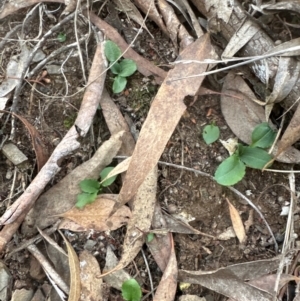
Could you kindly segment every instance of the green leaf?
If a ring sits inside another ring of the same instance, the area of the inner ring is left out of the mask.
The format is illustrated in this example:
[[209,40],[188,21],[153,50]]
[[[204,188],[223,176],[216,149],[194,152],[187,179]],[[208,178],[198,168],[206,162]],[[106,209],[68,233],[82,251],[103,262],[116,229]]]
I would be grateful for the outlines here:
[[60,42],[65,42],[66,40],[66,34],[62,33],[59,33],[57,37],[57,40]]
[[235,184],[241,180],[244,176],[245,174],[245,170],[246,166],[245,165],[240,159],[237,155],[234,154],[228,158],[221,163],[218,167],[215,173],[214,177],[217,182],[218,183],[225,186],[230,186]]
[[211,124],[204,127],[202,134],[203,138],[206,143],[206,144],[210,144],[214,142],[219,138],[220,132],[219,127],[214,125],[215,124]]
[[121,51],[119,47],[113,42],[109,40],[108,39],[105,43],[104,50],[106,56],[110,63],[111,62],[115,62],[121,55]]
[[107,167],[103,169],[100,174],[101,180],[102,181],[101,184],[103,187],[106,187],[112,184],[115,180],[117,176],[117,175],[114,176],[109,178],[104,181],[103,181],[107,176],[114,168],[115,167]]
[[75,205],[77,208],[81,209],[88,204],[93,202],[96,198],[97,197],[97,193],[84,193],[86,192],[77,195],[77,201]]
[[147,242],[151,242],[154,238],[154,233],[149,233],[147,236]]
[[135,62],[133,60],[129,59],[125,59],[120,62],[121,72],[120,71],[119,75],[125,77],[131,76],[137,69],[137,66]]
[[112,73],[117,75],[118,74],[121,72],[121,68],[120,63],[114,63],[110,68],[110,69],[112,72]]
[[114,79],[113,86],[112,88],[114,93],[119,93],[123,91],[125,89],[127,82],[126,78],[125,78],[121,76],[116,76]]
[[122,297],[127,301],[140,301],[140,300],[142,296],[142,292],[139,283],[134,279],[130,279],[122,283]]
[[82,191],[88,193],[97,193],[100,187],[100,183],[96,180],[92,179],[85,179],[80,182],[79,185]]
[[266,148],[270,147],[273,143],[275,139],[276,135],[276,132],[272,129],[271,128],[267,122],[265,122],[260,124],[255,127],[252,133],[252,142],[251,146],[254,147]]
[[245,163],[248,166],[252,168],[258,169],[262,169],[271,159],[272,161],[272,156],[269,154],[264,150],[260,148],[252,147],[248,146],[244,146],[240,148],[240,157],[241,161]]

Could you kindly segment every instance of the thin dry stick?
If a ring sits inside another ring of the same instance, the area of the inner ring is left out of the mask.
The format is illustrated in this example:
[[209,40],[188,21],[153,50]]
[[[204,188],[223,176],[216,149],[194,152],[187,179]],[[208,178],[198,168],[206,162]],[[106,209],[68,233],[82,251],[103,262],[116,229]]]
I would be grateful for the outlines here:
[[[253,202],[240,192],[238,190],[231,186],[227,186],[227,188],[233,192],[247,202],[259,215],[265,224],[269,232],[272,237],[275,246],[275,250],[277,253],[278,249],[278,245],[274,235],[269,225],[263,215],[259,209]],[[214,177],[207,173],[191,168],[166,162],[160,161],[157,162],[162,165],[170,166],[181,169],[187,170],[209,178],[213,181],[215,181]],[[125,159],[129,157],[125,156],[117,156],[114,158],[119,159]]]

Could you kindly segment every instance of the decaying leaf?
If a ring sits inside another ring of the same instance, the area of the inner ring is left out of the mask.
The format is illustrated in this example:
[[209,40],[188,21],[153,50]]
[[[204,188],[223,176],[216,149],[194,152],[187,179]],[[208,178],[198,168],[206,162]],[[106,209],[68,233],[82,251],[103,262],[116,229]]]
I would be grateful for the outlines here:
[[[155,166],[161,155],[167,142],[171,136],[178,122],[187,107],[183,102],[184,97],[188,95],[196,95],[204,77],[200,77],[185,79],[178,79],[193,74],[198,74],[206,69],[207,65],[205,64],[198,65],[191,63],[190,64],[178,65],[168,73],[167,77],[162,85],[153,101],[147,117],[142,128],[128,169],[126,175],[119,197],[119,205],[123,205],[132,198],[147,175]],[[210,57],[211,45],[207,34],[196,41],[182,52],[179,59],[196,59],[201,60]]]
[[79,261],[76,253],[72,246],[61,232],[60,231],[61,236],[62,236],[67,247],[69,261],[70,273],[70,290],[69,294],[68,301],[78,301],[80,298],[81,285],[80,282],[80,270]]
[[[79,209],[75,207],[68,211],[60,215],[65,218],[70,219],[77,223],[83,228],[82,231],[92,230],[99,231],[116,230],[127,223],[131,216],[131,211],[126,205],[118,209],[113,215],[109,217],[109,215],[115,203],[114,201],[105,197],[105,195],[99,195],[97,199],[93,203],[86,205],[83,209]],[[118,195],[113,195],[116,200]]]
[[103,301],[102,294],[102,279],[97,277],[101,274],[100,268],[98,262],[95,257],[88,252],[89,251],[84,250],[84,251],[80,253],[79,257],[80,263],[80,272],[81,288],[81,292],[80,301]]
[[172,244],[171,242],[172,247],[171,252],[168,263],[161,280],[160,281],[159,286],[158,286],[153,300],[156,301],[173,301],[176,293],[177,285],[177,276],[178,272],[176,256],[174,248],[174,245],[173,238],[171,238],[172,240]]
[[[282,137],[278,143],[278,151],[276,155],[276,158],[283,153],[287,153],[288,149],[290,149],[293,144],[300,139],[300,106],[298,105],[297,109],[292,118],[289,124]],[[300,160],[295,162],[296,163],[300,162]]]
[[240,215],[237,210],[230,202],[227,198],[226,198],[229,208],[231,220],[235,233],[241,244],[245,242],[246,238],[246,234],[244,226],[241,218]]
[[[231,38],[225,49],[222,54],[222,59],[231,58],[237,52],[246,44],[247,44],[250,39],[256,34],[259,29],[259,27],[258,26],[254,26],[253,22],[249,20],[245,20],[247,21],[243,22],[242,26],[238,28],[234,35]],[[220,1],[224,3],[226,2],[222,1]]]
[[224,268],[214,271],[205,272],[201,271],[190,271],[180,270],[178,275],[179,281],[190,283],[198,284],[218,293],[235,300],[244,301],[269,301],[273,300],[273,295],[263,290],[258,289],[246,283],[240,278],[237,277],[231,270]]
[[119,263],[113,270],[106,272],[103,276],[110,273],[121,269],[127,266],[136,256],[139,252],[145,240],[145,233],[148,233],[150,228],[155,206],[156,200],[157,178],[157,167],[154,167],[148,175],[143,183],[139,188],[137,193],[131,205],[132,211],[132,217],[128,223],[127,230],[123,245],[123,251],[122,256]]
[[280,57],[274,85],[271,95],[267,98],[266,103],[269,104],[282,101],[292,90],[298,78],[300,70],[300,63],[291,59],[287,57]]
[[[168,235],[155,235],[153,239],[149,242],[150,241],[147,241],[147,245],[150,250],[152,255],[155,260],[161,271],[164,271],[168,263],[171,252],[172,247],[171,244],[173,238],[171,233],[166,234]],[[152,221],[152,227],[156,229],[159,228],[163,228],[167,226],[167,224],[163,214],[160,206],[158,202],[157,202],[155,206],[155,209]]]

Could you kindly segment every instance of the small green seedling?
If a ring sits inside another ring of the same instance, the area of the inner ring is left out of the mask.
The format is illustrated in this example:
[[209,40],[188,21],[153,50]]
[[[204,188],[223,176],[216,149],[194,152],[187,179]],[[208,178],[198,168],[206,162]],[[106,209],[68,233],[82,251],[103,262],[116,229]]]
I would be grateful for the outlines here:
[[257,169],[263,169],[268,162],[272,160],[272,156],[264,149],[268,148],[272,145],[274,141],[276,136],[276,131],[272,130],[267,122],[265,122],[256,126],[252,133],[252,141],[251,145],[247,146],[238,143],[236,149],[231,156],[223,161],[218,167],[215,173],[214,177],[217,182],[222,185],[226,186],[230,186],[235,184],[241,180],[245,174],[246,166]]
[[140,301],[142,296],[142,293],[141,288],[139,284],[136,280],[132,278],[122,283],[122,297],[127,301]]
[[206,144],[210,144],[214,142],[219,139],[220,133],[219,127],[217,126],[213,123],[214,124],[206,125],[204,128],[202,134],[204,140]]
[[127,79],[126,78],[130,76],[137,70],[137,66],[135,62],[133,60],[129,59],[122,59],[120,60],[121,55],[121,51],[119,47],[113,42],[109,40],[107,40],[105,44],[105,49],[104,49],[106,57],[110,63],[110,69],[112,73],[116,75],[114,78],[114,80],[112,88],[114,93],[118,93],[122,92],[125,88],[127,83]]
[[64,33],[59,33],[57,37],[57,40],[62,43],[66,41],[66,34]]
[[98,180],[92,179],[86,179],[82,180],[79,184],[82,193],[78,194],[77,197],[76,207],[80,209],[81,209],[86,205],[92,203],[97,197],[97,195],[101,193],[104,187],[110,186],[115,180],[116,176],[111,177],[107,179],[106,178],[107,176],[114,167],[108,167],[106,168],[105,168],[101,171],[100,176],[101,181],[99,182]]

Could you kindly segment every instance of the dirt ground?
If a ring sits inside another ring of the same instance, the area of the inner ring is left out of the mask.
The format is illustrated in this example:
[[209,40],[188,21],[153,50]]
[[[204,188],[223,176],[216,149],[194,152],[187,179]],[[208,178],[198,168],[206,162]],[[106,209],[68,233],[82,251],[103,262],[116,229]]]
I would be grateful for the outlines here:
[[[228,198],[241,215],[243,221],[251,221],[246,241],[242,246],[236,237],[232,237],[227,240],[216,240],[200,235],[174,234],[175,248],[179,268],[187,270],[213,270],[233,264],[275,257],[274,244],[265,225],[256,212],[227,188],[219,185],[210,179],[185,170],[159,164],[159,178],[157,196],[163,210],[171,214],[178,213],[191,217],[190,225],[202,232],[215,236],[225,233],[232,225],[226,197]],[[73,124],[83,96],[85,82],[76,47],[63,52],[48,63],[47,83],[28,82],[24,84],[16,112],[27,119],[39,132],[50,154]],[[213,122],[221,128],[220,139],[225,140],[234,136],[224,119],[221,112],[219,95],[198,96],[195,102],[188,100],[189,105],[167,145],[160,160],[189,167],[213,175],[219,164],[228,156],[228,152],[219,141],[209,145],[204,143],[201,132],[204,126]],[[286,216],[280,216],[281,209],[290,199],[288,175],[247,169],[246,177],[234,187],[248,197],[260,210],[269,224],[280,247],[283,241],[286,224]],[[21,122],[16,120],[16,129],[13,141],[28,158],[28,165],[22,170],[17,170],[0,152],[0,208],[1,214],[16,200],[35,176],[37,172],[35,157],[28,132]],[[115,96],[111,90],[111,72],[107,76],[106,87],[123,114],[126,115],[137,135],[146,117],[152,101],[159,87],[154,80],[145,78],[137,72],[130,78],[125,92]],[[146,23],[155,40],[144,30],[135,43],[135,50],[149,60],[167,70],[166,66],[176,58],[176,51],[171,41],[150,20]],[[91,237],[84,233],[64,232],[77,252],[87,249],[93,253],[103,269],[107,247],[112,245],[117,256],[121,256],[122,240],[126,231],[124,227],[110,233],[94,233]],[[58,182],[73,169],[90,158],[101,143],[109,138],[109,133],[100,109],[95,116],[93,126],[88,135],[82,141],[80,150],[65,159],[58,174],[48,188]],[[47,283],[47,279],[43,273],[34,273],[37,269],[29,251],[22,250],[8,259],[3,253],[3,259],[13,277],[13,290],[23,288],[35,290]],[[148,273],[141,253],[126,269],[133,276],[137,276],[145,291],[150,291]],[[7,42],[1,53],[1,75],[5,76],[7,65],[12,55],[20,53],[21,45],[16,36]],[[194,294],[210,300],[224,300],[223,296],[198,285],[193,284],[184,290],[177,289],[176,300],[183,294]],[[49,14],[43,14],[42,32],[48,31],[57,21],[64,8],[55,3],[46,5]],[[23,33],[26,40],[38,39],[40,35],[38,10],[28,17]],[[16,13],[0,21],[0,37],[4,37],[13,24],[22,24],[27,10],[21,10]],[[86,77],[88,75],[96,45],[92,37],[87,44],[81,43]],[[144,247],[155,287],[159,284],[162,274],[148,250]],[[71,21],[61,27],[60,32],[64,33],[68,44],[75,42],[74,23]],[[42,48],[42,52],[47,56],[64,44],[51,37]],[[7,116],[3,115],[1,121],[1,140],[9,138],[11,127],[10,122],[4,123]],[[78,19],[77,30],[79,38],[88,33],[89,28],[84,20]],[[26,238],[18,233],[8,247],[8,253]],[[116,24],[110,18],[109,9],[105,5],[100,14],[109,24]],[[119,292],[113,289],[107,289],[108,300],[120,300]],[[126,24],[127,28],[137,27],[133,22],[129,24],[126,17],[119,11],[119,18]],[[295,233],[299,233],[299,214],[295,213]],[[273,168],[288,169],[289,165],[274,163]],[[204,85],[209,88],[215,90],[215,88],[207,78]],[[117,194],[119,188],[119,180],[111,189]],[[64,73],[52,71],[63,64]],[[103,3],[96,3],[93,11],[98,11]],[[296,174],[296,190],[299,190],[299,180]]]

